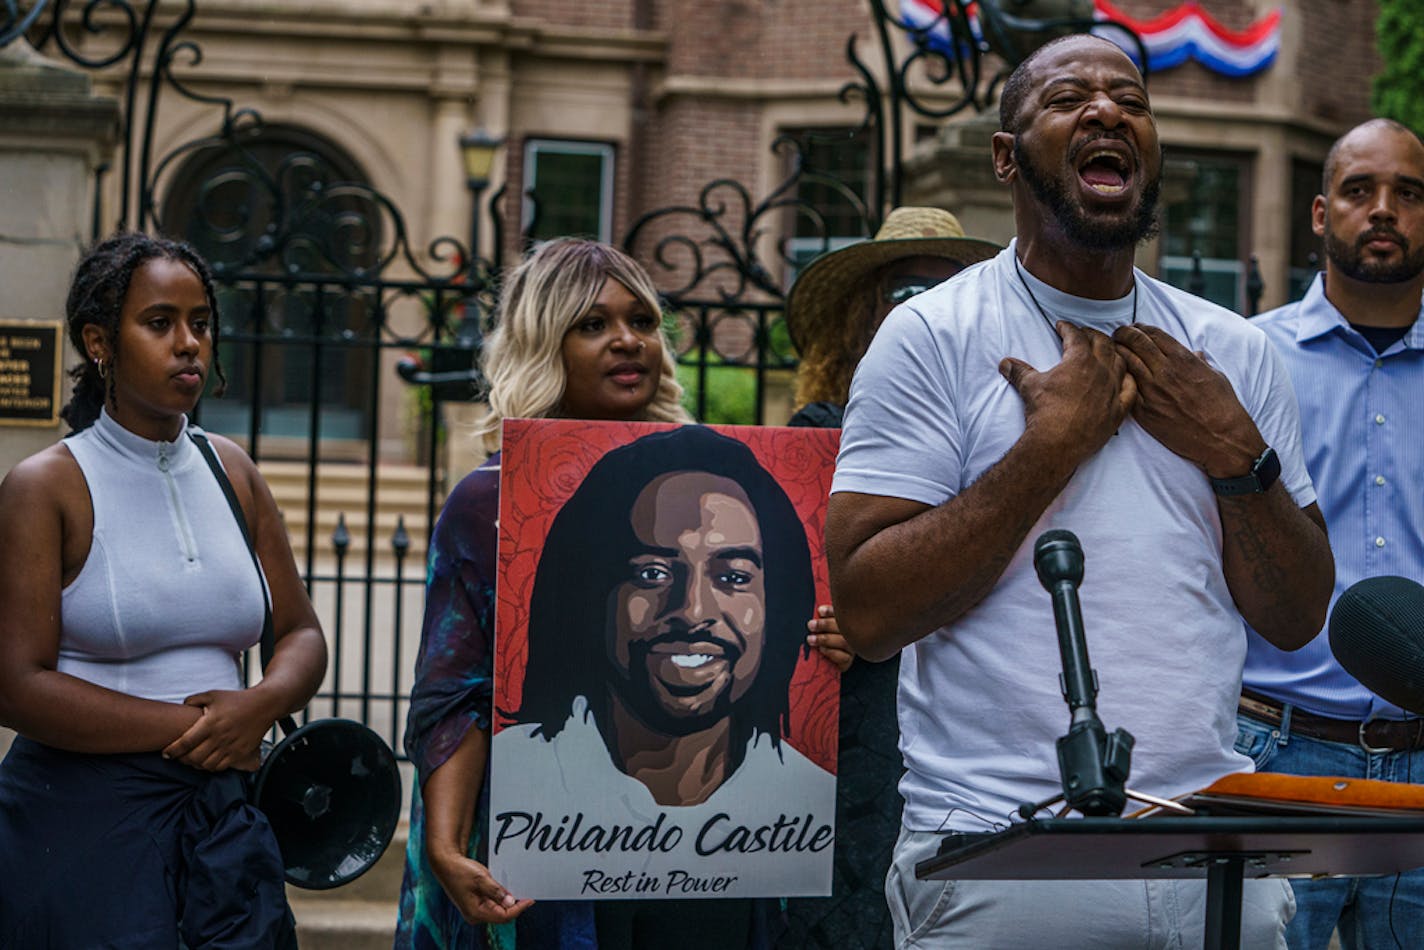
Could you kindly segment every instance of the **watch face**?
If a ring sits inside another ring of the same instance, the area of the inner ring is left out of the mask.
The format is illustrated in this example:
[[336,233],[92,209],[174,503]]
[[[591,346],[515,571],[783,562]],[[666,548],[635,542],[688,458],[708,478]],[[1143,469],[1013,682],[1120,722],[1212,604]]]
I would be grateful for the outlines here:
[[1273,448],[1268,446],[1253,466],[1253,473],[1258,484],[1256,491],[1265,492],[1277,481],[1281,473],[1281,465],[1277,454]]
[[1235,495],[1264,493],[1278,480],[1281,470],[1279,459],[1273,448],[1267,447],[1259,457],[1254,461],[1250,473],[1240,477],[1227,479],[1212,479],[1211,484],[1214,492],[1219,495],[1231,496]]

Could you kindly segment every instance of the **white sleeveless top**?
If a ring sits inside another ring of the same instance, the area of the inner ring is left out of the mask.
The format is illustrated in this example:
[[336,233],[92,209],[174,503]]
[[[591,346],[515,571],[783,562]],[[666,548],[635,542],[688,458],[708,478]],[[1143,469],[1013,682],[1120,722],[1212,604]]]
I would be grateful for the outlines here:
[[174,442],[153,442],[133,434],[103,413],[93,425],[63,442],[79,464],[88,485],[94,516],[92,544],[79,576],[63,590],[58,670],[116,691],[148,699],[176,702],[204,690],[241,688],[238,655],[260,639],[264,613],[263,587],[233,513],[201,453],[189,438],[187,422]]

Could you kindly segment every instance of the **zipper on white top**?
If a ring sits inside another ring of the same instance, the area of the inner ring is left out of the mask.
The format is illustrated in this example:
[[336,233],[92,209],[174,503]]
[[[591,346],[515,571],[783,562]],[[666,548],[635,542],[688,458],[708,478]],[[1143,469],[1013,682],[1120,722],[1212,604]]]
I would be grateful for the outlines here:
[[185,558],[190,563],[197,561],[196,543],[174,479],[170,471],[170,462],[167,444],[158,443],[158,468],[164,475]]

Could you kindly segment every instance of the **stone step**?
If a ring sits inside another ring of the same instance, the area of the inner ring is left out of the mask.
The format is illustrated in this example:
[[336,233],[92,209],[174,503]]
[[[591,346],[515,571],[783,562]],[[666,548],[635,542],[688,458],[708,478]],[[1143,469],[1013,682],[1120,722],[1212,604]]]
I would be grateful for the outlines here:
[[[423,506],[418,513],[409,511],[377,511],[374,542],[378,556],[394,558],[392,541],[398,525],[403,521],[410,545],[406,558],[422,564],[425,551],[426,518]],[[324,556],[334,555],[333,535],[343,515],[349,540],[346,556],[352,557],[365,552],[370,533],[367,529],[364,508],[359,514],[319,508],[316,514],[314,542],[317,553]],[[305,551],[307,524],[305,503],[296,508],[284,506],[279,504],[292,546],[299,559]]]
[[288,898],[297,922],[299,943],[303,950],[390,950],[395,930],[408,829],[403,820],[386,851],[373,867],[350,884],[327,891],[316,891],[287,887]]
[[[381,483],[397,487],[423,488],[428,476],[424,466],[380,462],[377,466],[377,478]],[[309,475],[308,463],[297,461],[263,460],[258,466],[269,483],[297,483],[305,485]],[[368,472],[366,464],[318,463],[317,468],[318,483],[332,485],[357,483],[365,484]]]
[[[316,474],[315,545],[319,554],[331,553],[331,536],[343,515],[351,538],[348,556],[364,555],[367,543],[368,469],[363,465],[320,464]],[[410,556],[423,563],[427,521],[426,497],[428,473],[424,467],[386,464],[377,467],[375,538],[377,555],[386,558],[393,557],[389,542],[401,519],[411,540]],[[305,556],[310,486],[308,465],[299,462],[263,461],[260,466],[285,521],[292,546],[299,559]]]
[[315,902],[303,900],[291,902],[297,923],[298,945],[304,950],[391,950],[396,927],[397,905],[395,901],[382,904],[364,901],[334,900]]

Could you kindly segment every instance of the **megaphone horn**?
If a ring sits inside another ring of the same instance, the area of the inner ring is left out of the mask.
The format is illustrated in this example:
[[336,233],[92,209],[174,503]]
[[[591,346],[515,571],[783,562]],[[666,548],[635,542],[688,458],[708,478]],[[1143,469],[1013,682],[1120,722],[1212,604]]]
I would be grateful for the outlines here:
[[374,865],[389,845],[399,819],[401,793],[399,772],[394,754],[382,738],[360,722],[337,718],[316,720],[291,732],[267,754],[254,782],[253,803],[265,813],[277,839],[289,884],[308,889],[330,889],[350,882]]

